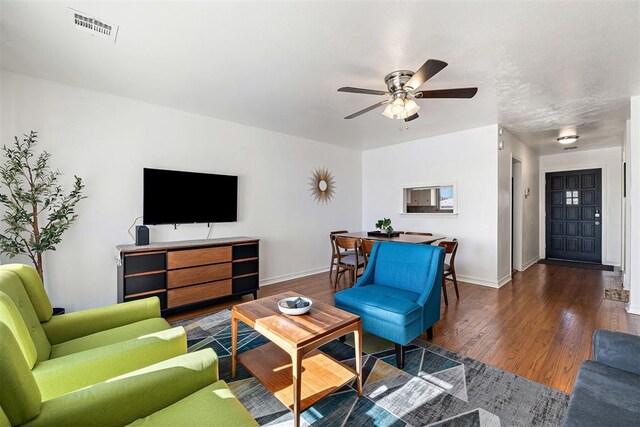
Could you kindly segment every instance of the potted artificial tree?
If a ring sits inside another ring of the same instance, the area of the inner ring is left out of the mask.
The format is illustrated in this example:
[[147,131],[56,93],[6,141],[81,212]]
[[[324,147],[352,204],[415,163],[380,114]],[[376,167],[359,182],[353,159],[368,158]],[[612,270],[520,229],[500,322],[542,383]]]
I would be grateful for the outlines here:
[[[82,193],[84,185],[80,177],[75,176],[73,187],[69,193],[64,192],[59,182],[61,174],[58,170],[52,171],[49,167],[50,153],[43,151],[36,155],[37,132],[32,131],[21,140],[16,136],[13,147],[3,146],[5,161],[0,167],[0,203],[4,208],[2,219],[6,228],[0,235],[0,252],[12,258],[18,255],[25,255],[29,257],[44,283],[43,259],[42,254],[56,249],[56,245],[60,243],[62,235],[78,217],[74,210],[77,203],[85,197]],[[58,314],[65,309],[57,309]]]

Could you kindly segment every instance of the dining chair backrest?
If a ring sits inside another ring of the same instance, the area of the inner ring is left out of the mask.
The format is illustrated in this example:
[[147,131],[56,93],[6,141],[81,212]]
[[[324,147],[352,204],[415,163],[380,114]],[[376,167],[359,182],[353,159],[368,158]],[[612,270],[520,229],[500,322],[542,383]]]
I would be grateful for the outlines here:
[[361,241],[361,245],[364,257],[365,263],[365,264],[368,263],[369,256],[371,253],[376,242],[377,241],[366,239],[362,239]]
[[433,234],[432,233],[424,232],[416,232],[406,231],[408,232],[404,232],[404,234],[409,235],[414,235],[429,236],[433,236]]
[[335,245],[335,235],[338,234],[344,234],[348,233],[348,230],[339,230],[335,231],[331,231],[329,235],[330,239],[330,241],[333,257],[337,252],[338,250]]
[[356,250],[359,246],[359,239],[355,238],[343,237],[337,237],[336,235],[335,240],[336,246],[338,250],[342,249],[347,250]]
[[449,261],[449,265],[454,268],[455,257],[457,252],[458,244],[457,239],[450,240],[443,240],[438,243],[438,246],[444,248],[447,255],[450,255]]

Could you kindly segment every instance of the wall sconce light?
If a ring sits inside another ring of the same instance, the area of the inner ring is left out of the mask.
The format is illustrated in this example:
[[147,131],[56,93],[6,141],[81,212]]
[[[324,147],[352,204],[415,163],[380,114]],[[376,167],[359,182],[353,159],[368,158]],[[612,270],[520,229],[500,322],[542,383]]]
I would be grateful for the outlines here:
[[526,200],[530,195],[530,188],[526,187],[528,188],[525,189],[524,196]]
[[504,148],[504,142],[502,138],[503,132],[503,130],[500,126],[498,133],[498,149],[501,150]]

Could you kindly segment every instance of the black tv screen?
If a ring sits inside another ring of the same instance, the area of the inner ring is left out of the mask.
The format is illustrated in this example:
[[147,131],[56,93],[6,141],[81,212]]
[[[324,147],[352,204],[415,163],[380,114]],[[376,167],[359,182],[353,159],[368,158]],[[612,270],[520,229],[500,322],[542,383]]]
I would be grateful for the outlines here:
[[234,176],[144,168],[143,177],[143,224],[148,225],[198,223],[208,223],[233,222],[237,221],[237,205],[238,177]]

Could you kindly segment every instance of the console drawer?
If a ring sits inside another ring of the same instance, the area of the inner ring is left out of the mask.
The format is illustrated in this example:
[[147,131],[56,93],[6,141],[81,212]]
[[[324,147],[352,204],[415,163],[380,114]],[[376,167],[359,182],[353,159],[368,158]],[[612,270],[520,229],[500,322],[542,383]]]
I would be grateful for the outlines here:
[[258,259],[243,261],[237,261],[233,263],[233,276],[240,276],[249,274],[258,273]]
[[227,262],[231,261],[232,257],[232,250],[231,246],[226,246],[222,247],[219,247],[171,251],[167,253],[167,269],[173,269]]
[[165,289],[165,273],[161,271],[161,273],[142,275],[124,278],[125,284],[125,296],[156,290]]
[[163,270],[165,269],[165,252],[153,252],[155,253],[135,254],[125,255],[124,260],[124,272],[125,276],[128,275],[147,272]]
[[167,288],[173,288],[180,287],[230,278],[232,274],[232,270],[231,263],[224,263],[199,267],[195,267],[176,270],[171,270],[167,272]]
[[221,281],[190,286],[177,289],[172,289],[167,291],[167,307],[171,308],[216,298],[229,295],[232,293],[232,283],[230,279]]
[[239,244],[233,246],[233,259],[235,260],[247,258],[254,258],[258,257],[259,253],[259,247],[258,242],[254,244]]
[[246,293],[254,291],[259,289],[259,277],[256,273],[256,275],[248,276],[240,278],[233,278],[233,293],[235,294]]

